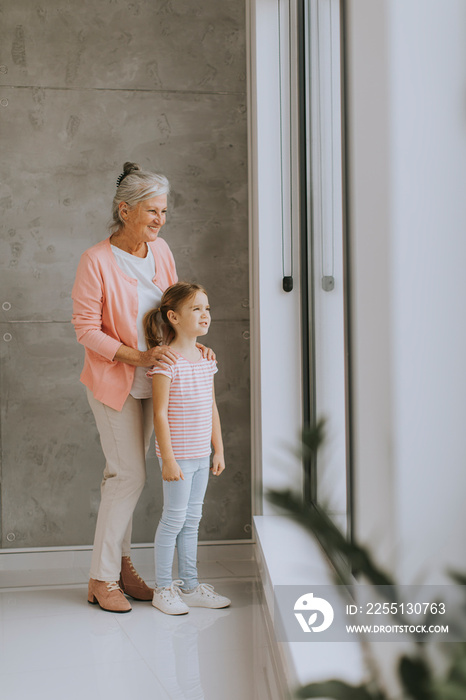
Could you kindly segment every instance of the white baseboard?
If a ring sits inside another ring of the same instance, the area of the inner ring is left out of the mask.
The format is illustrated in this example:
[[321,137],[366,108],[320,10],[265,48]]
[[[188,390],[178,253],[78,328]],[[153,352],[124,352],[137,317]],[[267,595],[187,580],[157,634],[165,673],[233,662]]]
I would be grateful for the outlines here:
[[[75,546],[77,547],[23,549],[5,550],[0,550],[0,571],[12,571],[54,569],[67,569],[71,568],[90,569],[92,546]],[[255,555],[253,540],[227,542],[199,543],[198,556],[198,561],[235,560],[253,560]],[[136,566],[153,566],[153,544],[137,544],[132,546],[131,559]]]

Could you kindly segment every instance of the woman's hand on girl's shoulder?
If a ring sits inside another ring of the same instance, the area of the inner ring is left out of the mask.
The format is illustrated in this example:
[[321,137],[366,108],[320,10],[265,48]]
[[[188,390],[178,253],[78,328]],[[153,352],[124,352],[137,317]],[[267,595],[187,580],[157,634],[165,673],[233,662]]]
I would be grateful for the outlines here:
[[184,476],[182,471],[175,459],[170,459],[168,460],[162,460],[162,479],[169,482],[174,481],[184,480]]
[[223,472],[225,468],[225,464],[224,455],[220,454],[214,453],[212,461],[211,472],[212,470],[213,475],[219,475]]
[[196,347],[200,350],[201,353],[203,358],[209,360],[216,360],[216,356],[213,350],[199,343],[196,343]]
[[177,356],[169,346],[165,345],[156,346],[142,353],[143,357],[143,366],[151,367],[155,366],[161,369],[166,369],[167,365],[174,365],[177,361]]

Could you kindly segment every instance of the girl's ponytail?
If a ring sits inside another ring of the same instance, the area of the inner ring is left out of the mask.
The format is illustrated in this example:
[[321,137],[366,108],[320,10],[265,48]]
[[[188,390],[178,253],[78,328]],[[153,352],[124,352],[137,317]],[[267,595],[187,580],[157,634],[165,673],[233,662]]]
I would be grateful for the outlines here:
[[149,349],[163,344],[163,336],[160,327],[160,318],[157,318],[160,313],[160,307],[152,309],[144,315],[143,323],[146,342]]

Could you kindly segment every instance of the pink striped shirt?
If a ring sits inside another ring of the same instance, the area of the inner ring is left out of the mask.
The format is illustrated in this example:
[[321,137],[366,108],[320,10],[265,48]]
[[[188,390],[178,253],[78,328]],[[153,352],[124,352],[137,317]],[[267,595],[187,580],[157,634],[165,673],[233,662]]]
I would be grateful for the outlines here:
[[[216,361],[202,358],[196,362],[190,362],[176,352],[179,357],[175,365],[167,365],[166,369],[154,367],[147,372],[147,376],[162,374],[170,378],[171,382],[169,394],[168,417],[172,446],[175,459],[188,459],[207,456],[211,453],[213,394],[213,377],[217,370]],[[156,439],[156,455],[161,458],[159,446]]]

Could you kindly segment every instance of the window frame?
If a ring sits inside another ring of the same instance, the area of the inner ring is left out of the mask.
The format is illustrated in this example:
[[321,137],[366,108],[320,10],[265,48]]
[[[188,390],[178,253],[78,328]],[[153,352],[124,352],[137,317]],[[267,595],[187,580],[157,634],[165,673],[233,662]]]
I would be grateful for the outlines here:
[[[303,425],[304,429],[315,427],[319,419],[316,403],[316,392],[310,389],[316,385],[316,360],[314,315],[315,307],[314,237],[312,227],[312,191],[311,148],[307,146],[310,138],[310,122],[313,117],[309,96],[310,86],[310,39],[308,35],[310,3],[320,0],[297,0],[298,75],[299,89],[298,111],[299,115],[300,226],[301,270],[302,371],[303,377]],[[338,5],[339,17],[340,60],[339,64],[341,108],[338,116],[341,126],[342,224],[343,266],[344,382],[346,504],[346,516],[347,534],[352,540],[354,529],[353,448],[351,368],[350,273],[350,247],[348,225],[348,211],[349,207],[347,181],[346,132],[346,68],[345,53],[346,17],[344,0],[334,0],[334,4]],[[304,461],[304,497],[314,508],[321,509],[318,499],[317,476],[317,461],[315,456]]]

